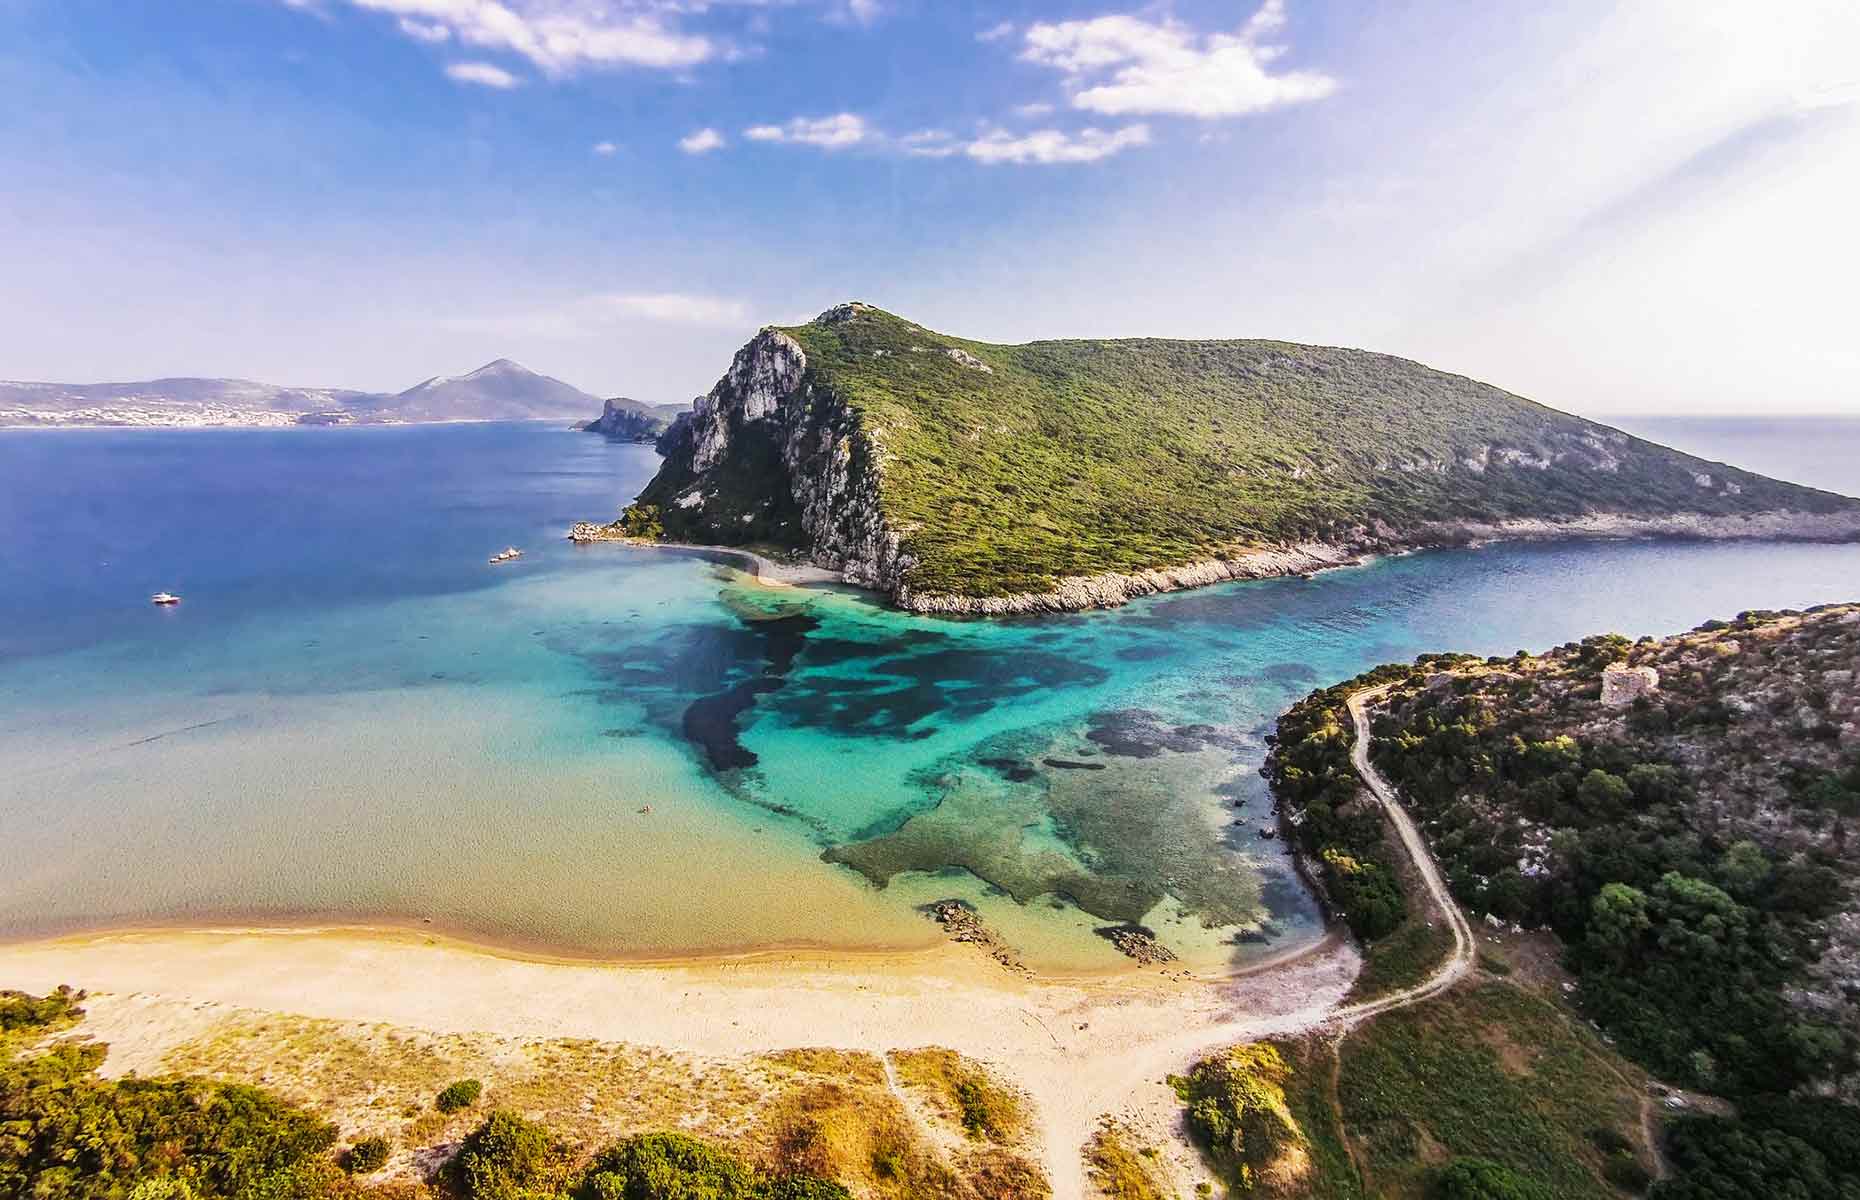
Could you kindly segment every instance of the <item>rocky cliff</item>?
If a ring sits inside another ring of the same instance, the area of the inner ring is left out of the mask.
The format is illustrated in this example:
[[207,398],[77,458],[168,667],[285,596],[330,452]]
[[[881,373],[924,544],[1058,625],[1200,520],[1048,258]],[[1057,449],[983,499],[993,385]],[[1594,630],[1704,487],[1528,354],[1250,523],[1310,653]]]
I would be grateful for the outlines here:
[[841,572],[848,582],[896,594],[911,563],[900,550],[901,537],[885,521],[878,493],[884,460],[883,437],[833,392],[809,379],[807,354],[791,335],[771,328],[763,331],[737,353],[727,374],[659,439],[659,448],[667,461],[637,502],[659,507],[668,538],[728,545],[764,545],[804,555],[820,566]]
[[682,410],[677,405],[650,405],[624,397],[604,399],[602,413],[599,417],[581,426],[584,431],[598,433],[618,441],[653,443],[666,431]]
[[1219,581],[1322,570],[1370,552],[1497,539],[1621,536],[1860,538],[1860,502],[1694,458],[1478,383],[1384,355],[1273,342],[1055,342],[1003,347],[952,339],[863,304],[845,304],[796,329],[765,329],[737,353],[726,375],[659,439],[666,463],[637,501],[658,510],[669,539],[773,549],[814,561],[915,611],[1003,613],[1110,606],[1140,595]]

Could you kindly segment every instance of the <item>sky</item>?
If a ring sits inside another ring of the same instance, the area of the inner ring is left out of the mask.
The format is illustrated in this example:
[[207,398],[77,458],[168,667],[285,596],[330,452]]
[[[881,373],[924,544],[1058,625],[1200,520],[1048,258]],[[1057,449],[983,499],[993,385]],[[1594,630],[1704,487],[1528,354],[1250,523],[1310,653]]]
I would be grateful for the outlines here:
[[389,391],[506,356],[595,393],[678,403],[708,389],[751,333],[860,298],[947,333],[1000,343],[1066,336],[1267,337],[1395,352],[1582,414],[1860,412],[1860,5],[1850,0],[1656,0],[1465,4],[1462,0],[1181,0],[1158,3],[985,0],[0,0],[0,378],[81,382],[198,374]]

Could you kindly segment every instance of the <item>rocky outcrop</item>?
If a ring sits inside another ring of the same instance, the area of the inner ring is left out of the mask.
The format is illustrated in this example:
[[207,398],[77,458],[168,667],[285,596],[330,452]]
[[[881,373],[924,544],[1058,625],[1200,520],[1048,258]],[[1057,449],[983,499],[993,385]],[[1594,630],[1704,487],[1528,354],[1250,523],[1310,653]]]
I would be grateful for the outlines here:
[[815,564],[841,573],[845,581],[895,595],[911,562],[881,512],[879,491],[884,455],[882,431],[865,428],[851,408],[809,378],[806,354],[792,336],[766,329],[738,352],[723,379],[668,431],[659,443],[668,463],[639,499],[660,506],[671,537],[724,544],[761,543],[803,551]]
[[1658,692],[1659,676],[1655,669],[1645,666],[1612,665],[1603,670],[1601,701],[1604,708],[1627,708],[1640,699],[1650,699]]
[[605,399],[601,416],[581,426],[582,430],[599,434],[615,440],[642,443],[655,442],[667,429],[674,418],[669,406],[651,406],[623,397]]

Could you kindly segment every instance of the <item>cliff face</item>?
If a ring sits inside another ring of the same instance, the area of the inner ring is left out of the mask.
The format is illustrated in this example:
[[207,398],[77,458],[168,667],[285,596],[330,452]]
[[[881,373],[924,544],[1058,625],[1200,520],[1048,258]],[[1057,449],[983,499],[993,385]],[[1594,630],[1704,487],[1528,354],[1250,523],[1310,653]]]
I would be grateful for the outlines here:
[[1385,355],[1274,342],[1060,341],[1005,347],[951,339],[865,305],[848,303],[792,330],[765,329],[737,353],[726,375],[659,439],[666,463],[638,500],[658,508],[670,540],[780,549],[883,592],[910,611],[991,614],[1104,607],[1158,591],[1334,567],[1364,553],[1499,539],[1641,536],[1849,539],[1860,537],[1860,502],[1698,459],[1474,382]]
[[792,336],[766,329],[737,353],[727,374],[662,436],[658,446],[667,463],[638,500],[659,507],[668,538],[728,545],[770,545],[803,554],[820,566],[841,572],[848,582],[895,594],[911,561],[901,553],[899,536],[887,527],[878,500],[883,447],[849,406],[808,379],[807,355]]

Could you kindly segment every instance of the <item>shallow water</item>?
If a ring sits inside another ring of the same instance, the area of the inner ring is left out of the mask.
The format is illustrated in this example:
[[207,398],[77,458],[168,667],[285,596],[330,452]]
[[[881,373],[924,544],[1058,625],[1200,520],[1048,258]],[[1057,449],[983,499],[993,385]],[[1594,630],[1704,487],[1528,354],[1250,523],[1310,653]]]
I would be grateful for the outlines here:
[[[1145,600],[1113,612],[998,622],[907,618],[845,589],[770,588],[698,556],[561,542],[570,521],[615,511],[657,466],[649,449],[524,424],[380,430],[0,433],[0,933],[15,935],[135,922],[349,918],[420,922],[489,940],[591,955],[657,955],[784,946],[909,947],[937,940],[917,906],[949,895],[970,899],[1039,967],[1116,970],[1125,963],[1094,930],[1140,921],[1202,969],[1241,963],[1316,936],[1319,920],[1275,842],[1257,836],[1270,805],[1257,774],[1272,716],[1311,687],[1431,649],[1507,654],[1601,631],[1660,634],[1751,607],[1793,607],[1860,596],[1860,546],[1640,543],[1513,547],[1408,556],[1301,580],[1237,584]],[[519,564],[491,568],[483,559],[509,542],[527,548]],[[145,603],[158,587],[187,597],[172,611]]]

